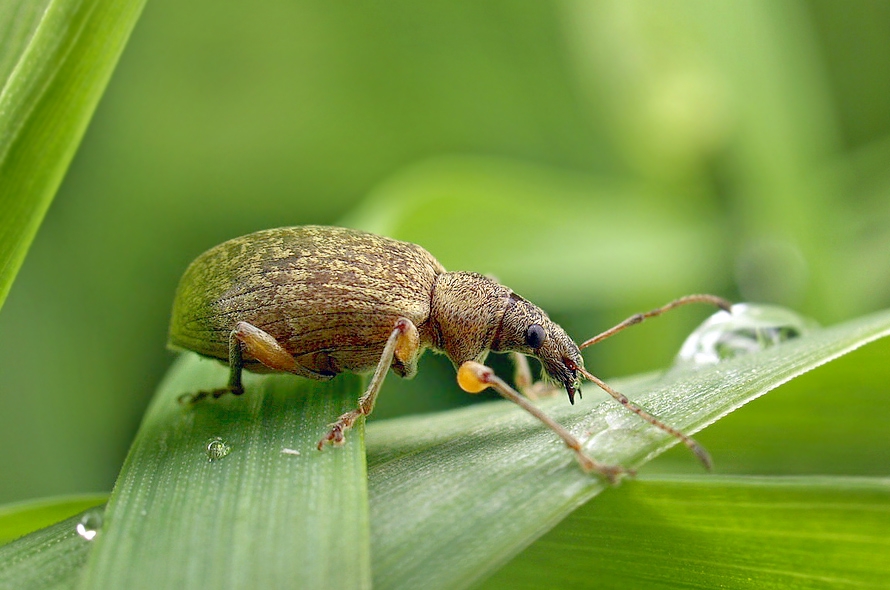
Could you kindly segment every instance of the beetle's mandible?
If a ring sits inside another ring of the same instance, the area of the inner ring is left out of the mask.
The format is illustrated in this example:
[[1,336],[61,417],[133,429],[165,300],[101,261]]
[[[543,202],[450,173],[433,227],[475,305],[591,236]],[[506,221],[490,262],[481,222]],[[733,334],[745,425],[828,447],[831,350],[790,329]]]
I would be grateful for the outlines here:
[[[203,253],[186,270],[175,295],[169,337],[170,346],[225,361],[230,365],[230,380],[224,388],[183,396],[193,402],[208,396],[243,393],[242,370],[287,372],[314,379],[328,379],[343,371],[374,373],[356,409],[339,417],[319,443],[343,443],[345,431],[360,417],[370,414],[388,369],[407,379],[416,374],[418,358],[427,348],[446,354],[458,370],[458,382],[465,391],[478,392],[490,386],[552,428],[573,451],[584,469],[596,471],[614,481],[625,469],[596,462],[585,454],[579,441],[482,364],[490,351],[512,353],[519,359],[517,376],[528,375],[524,354],[538,358],[547,376],[561,385],[573,403],[580,376],[590,379],[639,416],[682,440],[708,465],[707,453],[695,441],[642,410],[585,370],[580,350],[642,320],[686,303],[707,302],[728,310],[730,303],[710,295],[691,295],[644,314],[638,314],[579,346],[543,310],[491,279],[473,272],[449,272],[421,246],[350,229],[321,226],[301,226],[267,230],[232,239]],[[528,392],[531,384],[526,376],[519,388]]]

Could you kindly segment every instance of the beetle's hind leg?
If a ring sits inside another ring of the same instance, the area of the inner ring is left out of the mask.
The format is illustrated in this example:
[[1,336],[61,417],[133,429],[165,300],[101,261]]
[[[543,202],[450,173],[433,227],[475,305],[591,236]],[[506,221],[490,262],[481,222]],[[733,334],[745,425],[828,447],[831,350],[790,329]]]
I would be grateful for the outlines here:
[[404,368],[406,374],[412,374],[415,370],[420,351],[420,343],[418,330],[412,322],[405,318],[399,318],[387,340],[380,358],[367,389],[359,400],[358,408],[340,416],[336,422],[332,424],[329,433],[318,442],[318,450],[322,449],[326,443],[341,444],[345,441],[345,431],[352,427],[355,421],[361,416],[368,416],[373,409],[380,389],[387,373],[393,363],[395,357]]
[[229,334],[229,359],[230,373],[227,386],[215,389],[201,391],[191,394],[184,394],[179,397],[179,402],[193,404],[208,397],[218,398],[228,393],[239,395],[243,394],[242,374],[244,367],[244,353],[273,370],[293,373],[301,376],[318,379],[319,375],[312,372],[301,365],[268,333],[247,322],[240,321]]

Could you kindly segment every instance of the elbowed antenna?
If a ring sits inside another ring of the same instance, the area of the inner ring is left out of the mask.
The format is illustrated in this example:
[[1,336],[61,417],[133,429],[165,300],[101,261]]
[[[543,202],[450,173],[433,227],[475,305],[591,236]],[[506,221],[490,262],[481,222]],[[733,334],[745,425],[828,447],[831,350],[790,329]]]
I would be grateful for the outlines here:
[[[698,458],[709,471],[712,465],[711,457],[704,447],[684,433],[668,425],[632,402],[625,396],[583,368],[577,367],[579,372],[610,395],[617,401],[646,421],[682,441]],[[706,294],[694,294],[679,298],[663,306],[650,311],[633,315],[617,325],[586,341],[579,345],[580,350],[604,340],[633,325],[638,324],[648,318],[654,317],[681,306],[693,303],[704,303],[713,305],[723,310],[731,313],[732,303],[725,299],[717,296]]]
[[731,312],[732,303],[725,299],[717,296],[706,294],[694,294],[679,298],[661,307],[642,313],[635,314],[620,323],[596,336],[585,341],[579,345],[579,349],[583,349],[604,340],[629,327],[640,323],[646,319],[660,315],[675,308],[688,304],[695,303],[704,303],[713,305],[727,312]]

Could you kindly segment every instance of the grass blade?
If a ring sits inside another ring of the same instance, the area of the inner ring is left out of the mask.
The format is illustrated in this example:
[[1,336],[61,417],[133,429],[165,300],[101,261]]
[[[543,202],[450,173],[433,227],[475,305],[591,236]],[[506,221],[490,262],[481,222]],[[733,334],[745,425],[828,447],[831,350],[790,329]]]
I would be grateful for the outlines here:
[[[189,353],[174,367],[149,409],[109,501],[104,525],[86,569],[83,588],[323,587],[366,588],[370,585],[365,461],[361,427],[354,430],[343,448],[318,451],[314,448],[329,422],[355,405],[362,388],[362,378],[346,374],[330,382],[315,382],[286,375],[268,376],[246,375],[246,394],[239,398],[231,396],[185,408],[176,402],[179,395],[225,382],[227,371],[217,362],[202,361]],[[206,452],[209,441],[217,436],[232,448],[228,455],[210,461]],[[283,448],[298,451],[299,455],[283,453]]]
[[104,504],[107,500],[107,494],[87,494],[75,496],[69,496],[16,503],[0,507],[0,546],[29,533],[45,527],[92,507]]
[[714,588],[884,588],[890,576],[890,480],[874,478],[815,477],[709,477],[685,479],[658,479],[633,481],[580,508],[483,584],[483,588]]
[[[607,487],[599,478],[583,474],[571,456],[552,434],[510,404],[497,402],[426,417],[402,419],[373,423],[369,432],[370,496],[375,588],[425,587],[430,588],[464,587],[486,576],[579,506]],[[696,371],[669,371],[662,375],[621,384],[621,390],[671,424],[692,433],[779,385],[836,357],[890,333],[890,312],[884,312],[810,334],[776,347]],[[541,402],[548,412],[579,435],[590,434],[587,446],[595,459],[637,467],[677,441],[653,429],[608,399],[591,407],[588,400],[571,408],[562,399]]]
[[145,0],[54,0],[49,2],[25,0],[5,0],[0,12],[0,31],[3,41],[0,64],[0,145],[0,307],[2,305],[27,251],[72,158],[143,6]]
[[83,527],[83,522],[98,522],[104,509],[99,506],[86,511],[0,547],[0,590],[24,590],[37,589],[44,590],[76,587],[80,574],[92,548],[92,541],[87,539],[88,535]]

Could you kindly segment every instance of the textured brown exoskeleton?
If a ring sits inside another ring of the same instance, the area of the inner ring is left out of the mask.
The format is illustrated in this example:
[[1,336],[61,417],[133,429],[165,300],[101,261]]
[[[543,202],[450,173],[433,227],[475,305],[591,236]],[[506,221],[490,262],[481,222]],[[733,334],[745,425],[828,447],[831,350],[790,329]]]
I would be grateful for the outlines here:
[[652,417],[585,370],[580,349],[637,322],[685,303],[704,301],[728,309],[729,303],[708,295],[689,296],[648,313],[635,316],[579,346],[544,311],[488,277],[470,272],[447,272],[435,258],[420,246],[350,229],[319,226],[304,226],[267,230],[230,240],[202,254],[191,264],[180,281],[173,306],[169,344],[228,362],[231,370],[228,386],[183,397],[195,401],[204,397],[243,393],[241,370],[288,372],[314,379],[328,379],[343,371],[375,373],[356,410],[343,414],[319,444],[344,442],[344,433],[360,415],[369,415],[388,369],[408,379],[416,373],[418,359],[426,348],[445,353],[458,369],[458,383],[472,393],[490,386],[546,423],[574,450],[583,467],[614,479],[625,470],[602,464],[586,456],[579,441],[482,364],[490,350],[538,357],[547,375],[565,388],[572,404],[580,375],[590,379],[644,419],[680,438],[708,465],[706,452],[692,439]]

